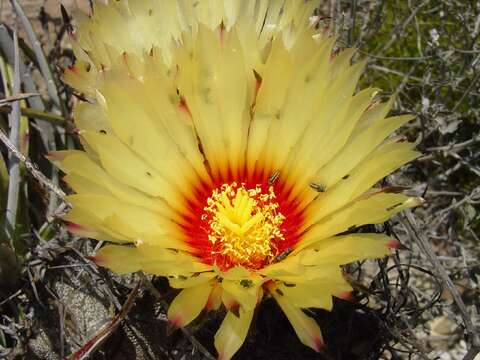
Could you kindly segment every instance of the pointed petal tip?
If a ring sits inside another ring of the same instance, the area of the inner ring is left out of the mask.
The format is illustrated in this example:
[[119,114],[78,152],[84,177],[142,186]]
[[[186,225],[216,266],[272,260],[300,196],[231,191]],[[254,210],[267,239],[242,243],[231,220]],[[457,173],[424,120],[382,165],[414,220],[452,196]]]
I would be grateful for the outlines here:
[[98,266],[106,267],[105,266],[107,262],[107,259],[106,259],[100,255],[96,254],[98,255],[85,257],[89,260],[93,262]]
[[48,153],[44,155],[45,158],[52,163],[61,161],[64,159],[64,155],[61,152],[57,151],[49,151]]
[[425,203],[425,199],[421,197],[414,197],[409,199],[411,207],[416,207],[421,205]]
[[168,320],[170,324],[174,329],[178,329],[184,326],[184,322],[183,318],[179,315],[177,315]]
[[86,258],[91,261],[96,265],[100,267],[107,268],[108,266],[108,259],[103,256],[99,255],[94,255],[96,256],[87,256]]
[[406,250],[409,249],[405,246],[399,241],[395,239],[392,239],[387,242],[387,246],[389,249],[396,250]]
[[68,231],[74,234],[87,237],[93,233],[94,233],[94,230],[88,227],[75,223],[69,221],[65,221],[65,225]]
[[227,310],[234,312],[234,313],[239,311],[238,310],[240,305],[237,301],[236,302],[233,298],[232,300],[224,303],[225,306]]
[[66,222],[66,227],[68,231],[83,230],[84,230],[84,226],[83,228],[81,225],[71,222]]
[[219,307],[221,303],[215,299],[211,297],[210,297],[207,302],[204,309],[208,312],[209,311],[217,310]]
[[212,299],[211,301],[210,297],[204,309],[204,310],[208,312],[214,310],[214,303]]
[[349,301],[353,300],[353,295],[352,291],[344,291],[346,292],[339,293],[336,297],[343,300]]
[[70,72],[77,73],[78,71],[78,67],[74,64],[71,65],[64,69],[66,70],[63,72],[67,73],[65,72]]
[[[65,221],[65,225],[68,232],[76,236],[87,238],[95,238],[98,234],[94,229],[75,223],[69,222],[64,220]],[[63,220],[61,217],[60,216],[60,220]]]
[[324,349],[325,345],[325,344],[322,338],[318,337],[319,338],[314,339],[314,346],[313,350],[317,352],[318,353],[322,351]]

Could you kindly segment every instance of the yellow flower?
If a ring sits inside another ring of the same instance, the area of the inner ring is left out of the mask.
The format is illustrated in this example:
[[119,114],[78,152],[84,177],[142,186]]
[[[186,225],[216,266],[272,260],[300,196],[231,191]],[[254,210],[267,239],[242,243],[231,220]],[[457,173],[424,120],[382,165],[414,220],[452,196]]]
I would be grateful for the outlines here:
[[171,304],[167,314],[174,326],[186,326],[203,311],[225,306],[228,312],[214,339],[220,359],[230,359],[245,340],[256,305],[263,297],[273,297],[289,319],[301,342],[319,352],[324,342],[319,327],[302,309],[309,308],[332,309],[332,296],[342,296],[352,289],[342,275],[340,266],[357,260],[384,257],[399,243],[381,234],[341,234],[365,224],[381,223],[403,209],[418,205],[421,201],[391,190],[372,187],[381,179],[418,155],[410,143],[388,136],[412,117],[400,116],[385,118],[394,101],[375,103],[376,89],[354,90],[366,63],[349,64],[355,50],[333,51],[335,38],[318,26],[318,19],[312,16],[316,1],[219,0],[201,1],[122,0],[105,5],[96,2],[93,17],[77,15],[78,28],[71,36],[77,62],[65,73],[65,80],[88,99],[77,106],[74,116],[85,151],[65,151],[52,154],[52,158],[67,175],[65,179],[77,194],[68,197],[73,206],[66,218],[72,233],[120,244],[104,246],[95,256],[95,262],[120,274],[140,271],[168,277],[171,287],[183,289]]

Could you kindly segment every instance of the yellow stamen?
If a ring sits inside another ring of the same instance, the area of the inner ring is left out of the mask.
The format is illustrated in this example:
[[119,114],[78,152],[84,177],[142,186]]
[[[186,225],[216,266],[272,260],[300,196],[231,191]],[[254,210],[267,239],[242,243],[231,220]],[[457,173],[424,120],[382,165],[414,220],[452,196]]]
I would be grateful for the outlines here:
[[285,218],[278,210],[279,206],[275,199],[275,194],[272,186],[269,187],[268,192],[263,193],[260,185],[248,190],[244,184],[239,185],[234,182],[230,184],[224,184],[218,189],[214,190],[211,196],[207,201],[207,205],[204,209],[206,213],[202,217],[209,225],[209,232],[208,237],[214,246],[216,254],[224,255],[232,266],[239,265],[251,268],[258,268],[273,259],[276,255],[276,250],[272,240],[285,240],[280,228]]

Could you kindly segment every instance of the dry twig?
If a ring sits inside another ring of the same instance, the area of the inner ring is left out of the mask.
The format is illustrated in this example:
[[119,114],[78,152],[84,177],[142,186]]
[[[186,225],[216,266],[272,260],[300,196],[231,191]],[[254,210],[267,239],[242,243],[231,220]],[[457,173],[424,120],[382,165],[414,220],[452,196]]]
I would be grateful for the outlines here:
[[418,244],[434,267],[434,271],[436,271],[441,278],[451,294],[460,312],[469,339],[471,344],[467,354],[464,358],[464,360],[472,360],[480,351],[480,332],[476,328],[472,320],[472,316],[468,311],[464,303],[458,290],[440,261],[436,255],[428,240],[423,235],[419,230],[415,220],[410,210],[406,210],[405,215],[407,219],[403,223],[409,234]]

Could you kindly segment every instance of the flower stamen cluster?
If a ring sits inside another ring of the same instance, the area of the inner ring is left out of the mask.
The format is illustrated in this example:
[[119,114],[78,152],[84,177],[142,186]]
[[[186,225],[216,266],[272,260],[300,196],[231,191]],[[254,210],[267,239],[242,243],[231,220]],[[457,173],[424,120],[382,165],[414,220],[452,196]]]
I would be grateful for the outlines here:
[[227,259],[227,267],[239,265],[251,269],[259,269],[273,260],[277,254],[275,243],[285,239],[284,235],[281,230],[281,226],[286,217],[278,211],[279,205],[276,201],[276,196],[272,185],[265,192],[260,184],[248,189],[244,183],[240,184],[233,182],[229,184],[224,184],[219,188],[214,190],[208,200],[201,219],[208,224],[208,239],[213,245],[212,254]]

